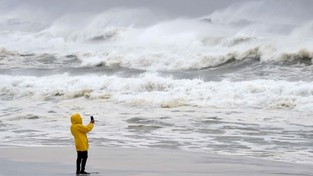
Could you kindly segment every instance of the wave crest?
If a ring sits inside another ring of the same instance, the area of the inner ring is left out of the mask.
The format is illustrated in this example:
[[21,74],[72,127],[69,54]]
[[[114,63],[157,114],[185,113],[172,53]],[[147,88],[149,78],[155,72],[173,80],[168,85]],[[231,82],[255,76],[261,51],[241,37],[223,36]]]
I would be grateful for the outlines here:
[[[272,2],[276,7],[279,3],[267,1],[260,2],[249,2],[241,4],[232,5],[225,9],[219,9],[205,17],[199,18],[165,18],[161,15],[156,15],[153,11],[143,8],[115,8],[104,11],[90,12],[75,12],[64,13],[50,19],[46,17],[51,24],[41,30],[22,32],[13,29],[9,31],[0,25],[0,37],[1,47],[8,51],[15,51],[19,53],[26,53],[58,55],[75,55],[81,62],[81,66],[106,66],[155,71],[193,70],[219,66],[232,60],[241,60],[248,57],[265,62],[276,63],[307,60],[304,63],[311,64],[313,50],[312,49],[313,24],[312,19],[307,17],[298,21],[293,15],[299,14],[288,14],[289,19],[284,16],[286,9],[281,9],[273,19],[268,17],[277,12],[268,8]],[[23,23],[23,16],[16,15],[19,23]],[[303,5],[295,3],[288,3],[294,5],[300,9]],[[264,9],[269,13],[256,13]],[[4,57],[8,55],[2,51]]]
[[54,99],[58,100],[79,98],[96,99],[101,99],[118,103],[125,103],[138,105],[140,102],[148,106],[160,106],[166,108],[170,108],[182,106],[216,107],[221,108],[231,108],[282,109],[292,109],[312,112],[313,103],[312,99],[313,95],[313,88],[311,82],[301,82],[303,81],[294,82],[267,80],[243,81],[233,82],[229,81],[213,82],[207,82],[197,79],[188,80],[186,79],[177,80],[169,77],[165,78],[156,74],[146,73],[138,76],[139,77],[124,78],[113,76],[99,76],[95,75],[81,76],[69,76],[68,74],[42,77],[24,76],[9,76],[1,75],[2,84],[0,86],[1,94],[1,98],[6,99],[13,99],[20,98],[46,100]]

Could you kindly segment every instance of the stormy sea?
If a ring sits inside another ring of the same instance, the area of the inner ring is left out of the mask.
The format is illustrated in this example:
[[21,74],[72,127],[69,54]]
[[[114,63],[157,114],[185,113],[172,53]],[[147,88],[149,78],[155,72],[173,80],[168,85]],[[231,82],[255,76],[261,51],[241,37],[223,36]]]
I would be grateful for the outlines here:
[[85,125],[89,122],[89,116],[93,115],[96,121],[95,127],[89,136],[90,146],[150,148],[161,148],[222,154],[298,163],[313,164],[313,22],[313,1],[307,0],[227,0],[153,1],[136,0],[125,1],[101,0],[82,1],[0,0],[0,147],[13,146],[72,146],[73,140],[69,129],[71,113],[81,113]]

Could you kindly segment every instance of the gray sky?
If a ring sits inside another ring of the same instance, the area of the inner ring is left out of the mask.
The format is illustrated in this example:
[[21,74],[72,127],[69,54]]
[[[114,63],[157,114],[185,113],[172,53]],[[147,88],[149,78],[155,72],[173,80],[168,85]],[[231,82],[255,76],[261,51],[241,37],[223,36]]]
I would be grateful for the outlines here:
[[[313,0],[0,0],[0,14],[6,14],[11,11],[17,13],[25,11],[24,14],[34,13],[34,15],[41,16],[35,13],[38,12],[45,12],[40,14],[44,14],[53,18],[68,13],[76,13],[85,12],[100,13],[113,8],[136,8],[145,7],[154,11],[155,16],[180,17],[200,17],[208,15],[212,13],[216,10],[224,9],[232,5],[236,5],[231,9],[234,13],[239,13],[242,4],[257,2],[261,2],[261,5],[250,9],[243,9],[249,13],[243,14],[248,16],[252,14],[257,17],[261,15],[268,19],[272,17],[279,16],[296,20],[300,19],[304,21],[312,20]],[[233,15],[230,11],[230,17]]]
[[132,8],[145,7],[156,10],[159,12],[167,13],[170,15],[179,16],[183,15],[188,16],[199,16],[206,15],[217,9],[223,8],[235,2],[241,2],[247,0],[0,0],[0,9],[5,10],[12,9],[21,7],[26,8],[37,8],[44,9],[48,11],[53,11],[56,13],[63,13],[66,11],[101,11],[105,10],[109,8],[122,7],[128,7]]

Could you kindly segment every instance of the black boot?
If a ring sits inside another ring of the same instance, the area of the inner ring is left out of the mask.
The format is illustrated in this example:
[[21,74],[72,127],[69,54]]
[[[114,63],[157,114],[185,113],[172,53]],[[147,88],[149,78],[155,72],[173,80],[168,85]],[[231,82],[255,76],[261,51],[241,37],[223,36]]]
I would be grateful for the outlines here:
[[80,163],[79,164],[78,162],[76,167],[77,167],[76,171],[76,175],[79,175],[80,173]]
[[80,171],[80,164],[82,160],[82,159],[79,155],[77,151],[76,167],[76,175],[79,175]]
[[80,161],[82,160],[78,159],[77,158],[76,165],[76,175],[79,175],[80,173]]
[[81,171],[80,174],[90,174],[90,173],[83,171]]

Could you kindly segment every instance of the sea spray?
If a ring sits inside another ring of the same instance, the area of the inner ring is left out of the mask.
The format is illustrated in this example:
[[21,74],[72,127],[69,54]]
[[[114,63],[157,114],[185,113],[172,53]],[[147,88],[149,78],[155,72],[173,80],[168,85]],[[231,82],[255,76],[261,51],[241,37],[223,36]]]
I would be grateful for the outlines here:
[[[200,18],[179,18],[173,19],[161,17],[156,17],[155,12],[143,7],[139,9],[117,8],[108,9],[104,11],[87,11],[77,12],[69,11],[54,15],[47,13],[46,18],[52,23],[42,29],[31,32],[23,32],[5,27],[10,20],[9,16],[5,17],[0,35],[1,47],[9,51],[38,54],[49,53],[56,53],[63,55],[76,55],[81,61],[83,66],[92,66],[105,65],[111,67],[118,67],[154,71],[187,70],[200,69],[217,66],[232,59],[241,60],[247,57],[253,57],[264,62],[278,62],[290,60],[290,55],[300,60],[311,56],[312,35],[312,27],[305,4],[288,2],[286,5],[299,9],[305,9],[301,12],[304,17],[299,20],[300,16],[297,12],[291,13],[284,7],[277,11],[270,6],[277,7],[283,2],[260,1],[256,2],[238,3],[212,13],[205,17]],[[19,25],[25,23],[22,18],[29,18],[34,20],[35,25],[40,22],[44,15],[40,19],[29,17],[17,16]]]

